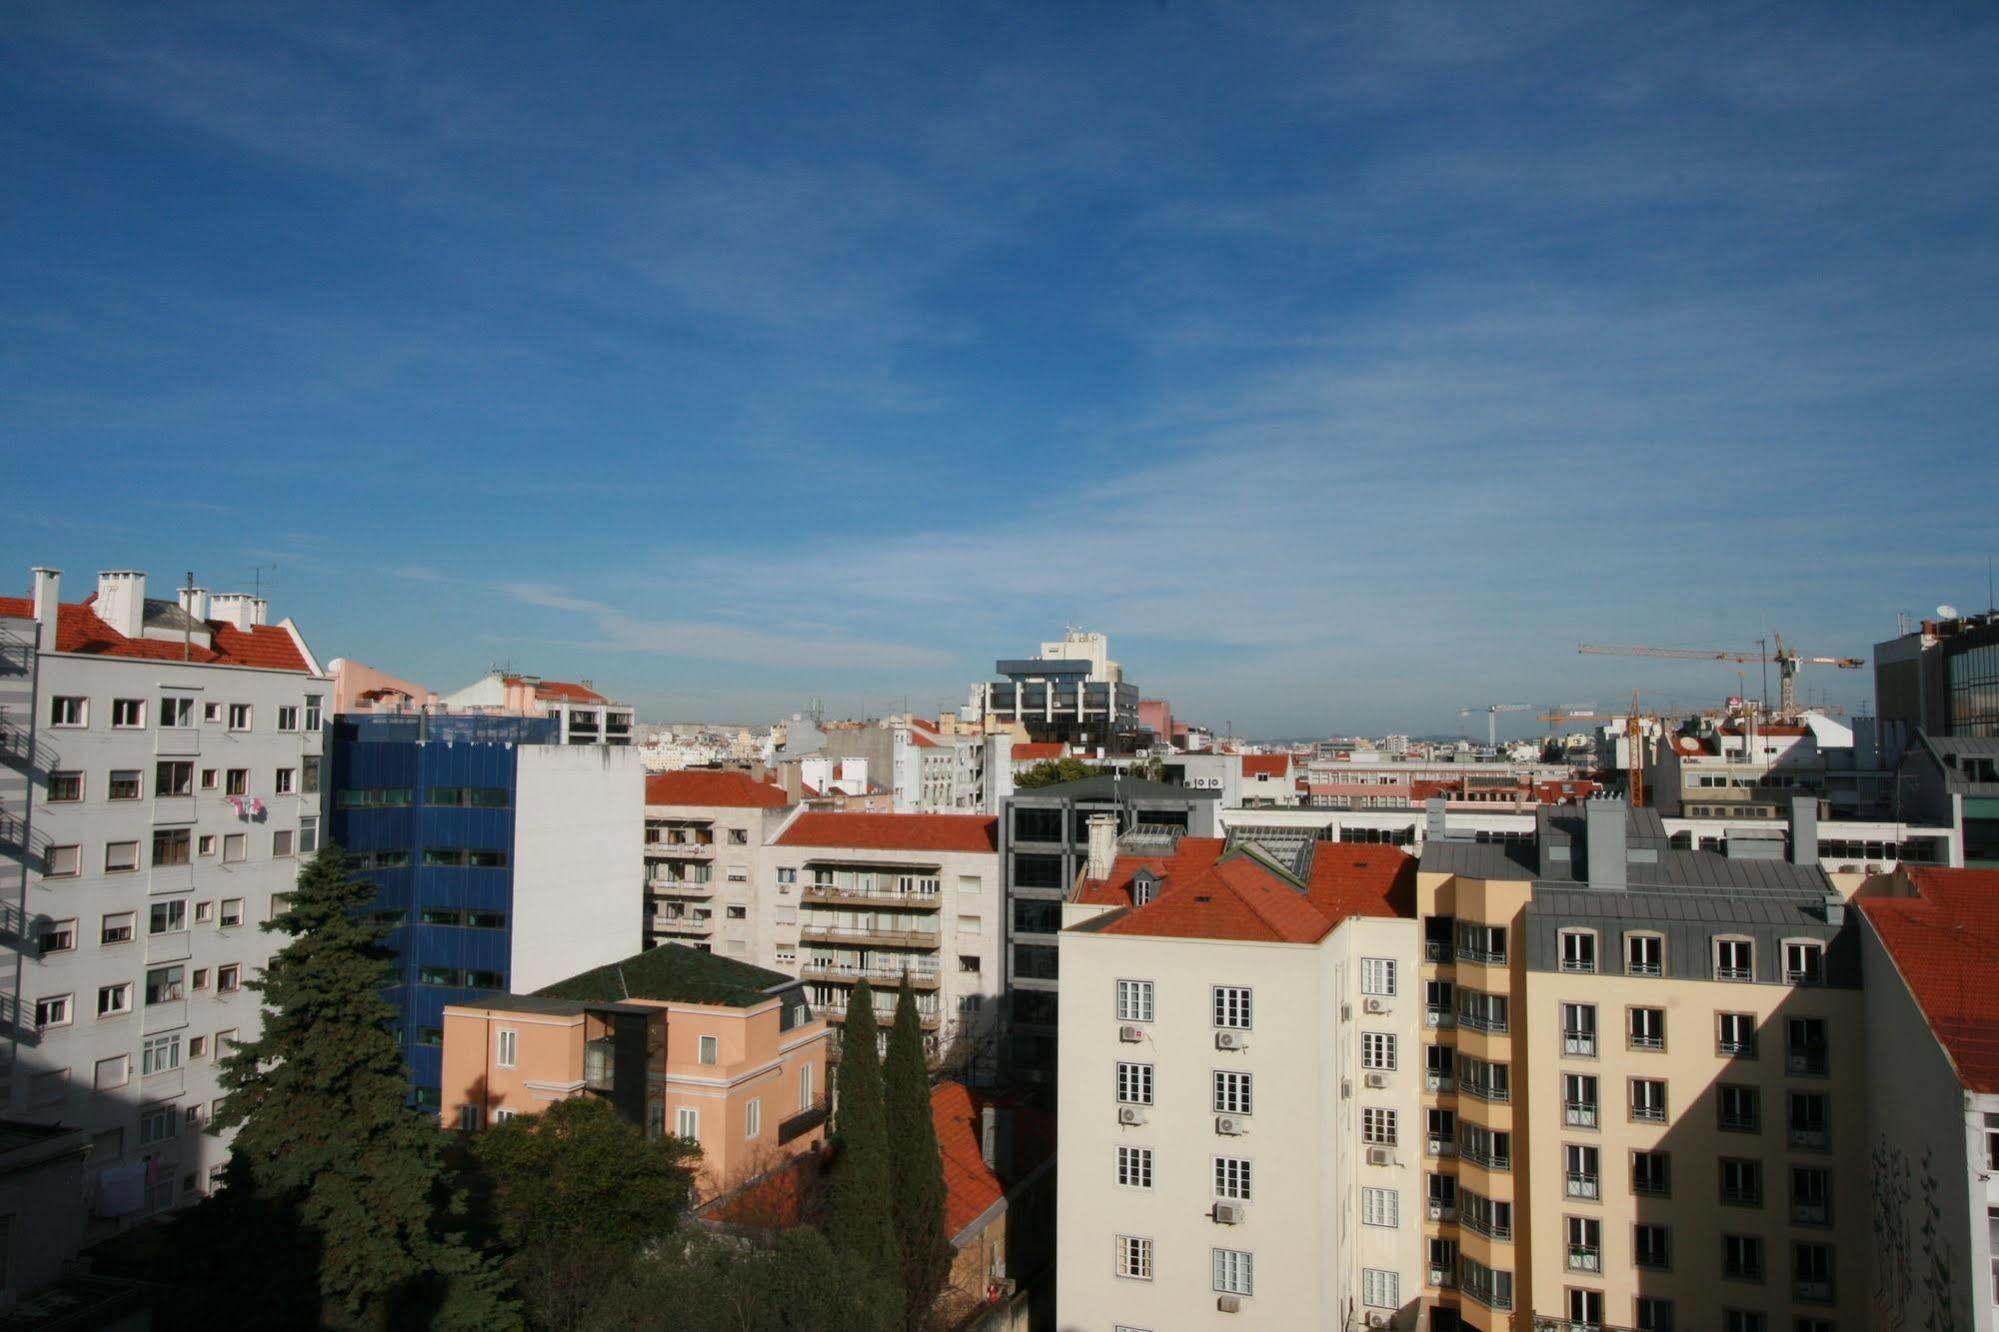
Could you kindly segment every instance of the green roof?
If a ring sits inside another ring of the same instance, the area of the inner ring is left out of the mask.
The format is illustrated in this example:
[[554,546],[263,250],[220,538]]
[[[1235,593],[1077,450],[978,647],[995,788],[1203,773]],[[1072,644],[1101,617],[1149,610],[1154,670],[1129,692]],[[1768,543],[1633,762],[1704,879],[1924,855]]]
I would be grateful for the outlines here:
[[668,943],[555,983],[534,992],[539,996],[596,1002],[618,1002],[629,998],[749,1008],[772,997],[771,989],[798,983],[794,977],[682,945]]

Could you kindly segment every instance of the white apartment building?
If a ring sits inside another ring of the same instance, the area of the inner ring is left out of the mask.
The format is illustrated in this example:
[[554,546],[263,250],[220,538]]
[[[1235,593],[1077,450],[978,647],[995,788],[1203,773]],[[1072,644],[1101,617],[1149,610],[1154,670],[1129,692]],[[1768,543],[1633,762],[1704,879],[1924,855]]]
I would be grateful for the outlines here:
[[1415,863],[1394,847],[1180,838],[1170,855],[1115,855],[1094,836],[1090,864],[1063,914],[1058,1085],[1060,1130],[1058,1326],[1095,1332],[1263,1326],[1343,1332],[1363,1326],[1415,1327],[1428,1262],[1438,1258],[1426,1238],[1419,939],[1412,912]]
[[218,1098],[217,1057],[259,1031],[259,999],[243,987],[285,940],[261,931],[318,845],[324,706],[332,685],[291,620],[269,625],[262,599],[192,590],[173,600],[148,599],[144,572],[103,572],[89,601],[60,605],[60,571],[36,569],[33,599],[0,598],[0,637],[12,650],[0,672],[0,731],[5,737],[4,841],[0,841],[11,938],[12,1023],[7,1028],[6,1107],[11,1116],[78,1126],[92,1137],[86,1191],[90,1239],[202,1194],[226,1158],[227,1143],[202,1133]]
[[998,1014],[1002,930],[996,818],[974,815],[800,812],[774,837],[763,859],[764,901],[768,908],[768,955],[749,959],[805,979],[814,1008],[835,1022],[843,1020],[851,987],[864,978],[871,984],[880,1018],[891,1018],[900,987],[913,988],[933,1058],[985,1058]]
[[[794,810],[783,790],[739,772],[684,770],[647,776],[645,784],[645,947],[672,941],[768,966],[776,965],[770,939],[775,913],[759,901],[771,876],[760,872],[763,847]],[[796,936],[791,935],[795,961]]]

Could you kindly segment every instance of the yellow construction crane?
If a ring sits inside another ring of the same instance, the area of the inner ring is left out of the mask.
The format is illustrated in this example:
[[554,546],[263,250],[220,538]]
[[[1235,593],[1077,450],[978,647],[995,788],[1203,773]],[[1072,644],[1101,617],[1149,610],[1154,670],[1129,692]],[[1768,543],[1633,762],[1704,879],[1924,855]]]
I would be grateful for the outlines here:
[[1607,723],[1622,722],[1627,743],[1627,783],[1630,802],[1634,809],[1644,804],[1643,754],[1643,721],[1658,720],[1663,724],[1665,718],[1655,715],[1649,716],[1640,712],[1640,693],[1634,689],[1630,711],[1620,716],[1584,711],[1551,711],[1540,715],[1540,720],[1552,724],[1558,722]]
[[1773,650],[1766,652],[1745,652],[1705,649],[1672,648],[1637,645],[1579,645],[1579,652],[1585,654],[1631,656],[1686,660],[1723,661],[1742,663],[1776,663],[1780,672],[1780,696],[1779,715],[1788,720],[1798,716],[1796,677],[1801,666],[1806,664],[1831,666],[1841,669],[1858,669],[1865,665],[1865,659],[1827,656],[1804,656],[1795,649],[1786,647],[1780,635],[1772,635]]

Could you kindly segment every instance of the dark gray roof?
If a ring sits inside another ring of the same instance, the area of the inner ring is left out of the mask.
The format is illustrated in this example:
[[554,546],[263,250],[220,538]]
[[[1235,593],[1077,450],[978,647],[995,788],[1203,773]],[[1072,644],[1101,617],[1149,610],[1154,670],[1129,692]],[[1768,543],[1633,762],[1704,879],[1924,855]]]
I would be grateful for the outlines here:
[[1111,776],[1095,776],[1067,782],[1017,790],[1014,798],[1027,799],[1046,797],[1069,800],[1109,799],[1119,797],[1126,800],[1169,801],[1217,800],[1222,796],[1220,791],[1196,789],[1130,778],[1119,779]]
[[1725,891],[1684,886],[1666,888],[1646,887],[1623,891],[1595,891],[1584,888],[1565,888],[1537,884],[1526,912],[1532,917],[1552,917],[1556,919],[1619,919],[1660,923],[1673,921],[1738,925],[1766,924],[1786,927],[1825,924],[1822,892],[1766,891],[1732,887]]
[[795,978],[731,958],[670,942],[549,985],[536,992],[539,997],[588,1001],[594,1006],[626,999],[659,1000],[749,1008],[772,998],[778,990],[800,984]]
[[501,1011],[563,1016],[575,1015],[586,1010],[603,1011],[656,1012],[643,1005],[530,995],[516,995],[503,992],[489,992],[477,995],[453,1006],[494,1009]]
[[1534,847],[1528,844],[1463,841],[1432,838],[1423,844],[1418,867],[1421,872],[1445,873],[1483,879],[1530,880],[1537,876]]
[[1964,759],[1981,759],[1999,764],[1999,738],[1960,736],[1932,736],[1918,730],[1917,741],[1927,747],[1935,759],[1948,788],[1958,793],[1983,797],[1999,796],[1999,783],[1974,780],[1966,773]]

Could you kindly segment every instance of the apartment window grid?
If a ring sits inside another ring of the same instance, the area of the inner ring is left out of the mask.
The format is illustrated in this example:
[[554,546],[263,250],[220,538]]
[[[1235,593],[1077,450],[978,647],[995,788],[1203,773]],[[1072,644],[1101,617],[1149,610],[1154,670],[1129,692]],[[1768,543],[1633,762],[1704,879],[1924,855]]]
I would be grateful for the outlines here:
[[1723,1131],[1755,1133],[1760,1131],[1760,1099],[1757,1087],[1723,1083],[1717,1089],[1718,1125]]
[[1251,1200],[1252,1188],[1252,1165],[1249,1159],[1240,1157],[1216,1156],[1213,1160],[1214,1190],[1217,1200],[1247,1202]]
[[1668,1119],[1666,1081],[1657,1079],[1630,1079],[1629,1087],[1630,1118],[1636,1122],[1664,1123]]
[[1826,1093],[1791,1091],[1787,1093],[1787,1123],[1789,1144],[1794,1150],[1825,1151],[1831,1148],[1829,1125],[1829,1097]]
[[1758,1161],[1738,1158],[1722,1158],[1718,1163],[1721,1201],[1726,1205],[1746,1207],[1761,1207],[1763,1199],[1762,1168]]
[[1117,1100],[1124,1104],[1149,1105],[1154,1104],[1154,1065],[1147,1063],[1119,1062],[1117,1066]]
[[1510,1171],[1510,1132],[1494,1130],[1471,1124],[1463,1124],[1462,1130],[1461,1156],[1474,1164],[1495,1170]]
[[1792,1245],[1793,1272],[1793,1295],[1798,1300],[1814,1302],[1832,1302],[1834,1295],[1833,1246],[1820,1242],[1799,1242]]
[[1399,1285],[1399,1273],[1392,1270],[1363,1268],[1362,1304],[1369,1308],[1398,1309],[1401,1304]]
[[1638,1051],[1664,1051],[1666,1043],[1666,1015],[1664,1009],[1653,1007],[1632,1007],[1627,1009],[1627,1042],[1630,1049]]
[[496,1031],[496,1063],[498,1067],[511,1069],[516,1066],[518,1047],[518,1032],[514,1029],[501,1028]]
[[1786,1072],[1793,1075],[1810,1076],[1825,1076],[1829,1069],[1829,1048],[1828,1025],[1825,1019],[1813,1017],[1794,1017],[1786,1020]]
[[1396,1189],[1380,1187],[1364,1187],[1361,1191],[1361,1218],[1364,1225],[1386,1228],[1399,1228],[1399,1193]]
[[1457,926],[1457,960],[1488,965],[1501,965],[1507,961],[1506,928],[1461,921]]
[[1565,1290],[1568,1321],[1572,1327],[1582,1329],[1602,1327],[1605,1304],[1603,1292],[1587,1288],[1570,1287]]
[[1494,1240],[1507,1241],[1512,1238],[1511,1217],[1511,1202],[1494,1200],[1466,1189],[1461,1194],[1460,1214],[1465,1228]]
[[1154,1020],[1154,982],[1147,980],[1117,980],[1116,985],[1116,1008],[1118,1020],[1122,1022],[1150,1022]]
[[1593,975],[1597,970],[1596,952],[1597,936],[1593,931],[1565,930],[1560,933],[1560,971]]
[[1367,1145],[1394,1146],[1397,1142],[1397,1128],[1398,1112],[1393,1109],[1378,1107],[1364,1107],[1362,1111],[1362,1139]]
[[1591,1217],[1570,1216],[1564,1219],[1567,1238],[1566,1263],[1568,1270],[1597,1273],[1602,1271],[1601,1221]]
[[1764,1277],[1764,1260],[1763,1241],[1761,1236],[1726,1234],[1722,1238],[1722,1273],[1725,1278],[1749,1281],[1762,1281]]
[[1787,984],[1798,986],[1818,985],[1824,981],[1824,946],[1818,942],[1789,941],[1784,944],[1784,979]]
[[1661,1197],[1670,1196],[1670,1158],[1667,1153],[1655,1151],[1634,1151],[1631,1155],[1631,1189],[1634,1194]]
[[1361,992],[1365,995],[1391,997],[1397,994],[1397,964],[1395,959],[1362,957],[1361,962]]
[[1676,1332],[1674,1320],[1674,1307],[1671,1300],[1663,1297],[1639,1296],[1634,1299],[1633,1332]]
[[1721,1012],[1716,1014],[1717,1030],[1717,1055],[1738,1059],[1755,1059],[1757,1051],[1756,1030],[1756,1017],[1753,1013]]
[[1565,1144],[1564,1151],[1567,1197],[1592,1200],[1600,1198],[1600,1150],[1593,1146],[1578,1144]]
[[1662,1270],[1670,1268],[1670,1230],[1666,1225],[1654,1223],[1638,1223],[1633,1226],[1633,1263],[1636,1267]]
[[1122,1187],[1150,1190],[1153,1186],[1153,1154],[1151,1148],[1119,1145],[1117,1149],[1117,1182]]
[[1150,1238],[1120,1234],[1116,1239],[1116,1275],[1122,1278],[1150,1281],[1153,1277],[1153,1242]]
[[1252,1086],[1250,1073],[1218,1070],[1212,1072],[1212,1109],[1216,1114],[1245,1115],[1252,1114]]
[[1253,1295],[1253,1256],[1249,1251],[1215,1248],[1212,1252],[1212,1287],[1217,1292],[1242,1296]]
[[1364,1069],[1391,1071],[1397,1068],[1397,1048],[1396,1037],[1393,1033],[1363,1032],[1361,1036],[1361,1065]]
[[1214,1026],[1218,1028],[1246,1030],[1252,1027],[1252,989],[1245,986],[1214,986],[1212,992]]
[[1563,1074],[1564,1100],[1564,1122],[1573,1127],[1595,1128],[1599,1122],[1598,1080],[1594,1075]]
[[1461,1062],[1460,1090],[1472,1097],[1490,1102],[1504,1103],[1510,1101],[1510,1069],[1508,1064],[1491,1062],[1465,1055]]
[[1753,942],[1745,939],[1722,938],[1714,940],[1714,979],[1724,981],[1747,982],[1754,979],[1753,954]]
[[[1824,1167],[1795,1166],[1790,1167],[1791,1199],[1791,1221],[1796,1225],[1822,1226],[1831,1224],[1831,1172]],[[1995,1290],[1995,1296],[1999,1298],[1999,1290]],[[1999,1249],[1995,1249],[1995,1255],[1999,1255]]]
[[1476,1030],[1496,1034],[1505,1034],[1509,1031],[1507,996],[1459,988],[1458,992],[1460,1025]]
[[1561,1020],[1563,1036],[1563,1052],[1565,1056],[1594,1058],[1598,1055],[1596,1005],[1564,1002],[1561,1006]]
[[1425,981],[1425,1020],[1427,1026],[1436,1028],[1451,1027],[1456,1024],[1455,990],[1452,981]]
[[688,1107],[679,1107],[676,1112],[676,1136],[690,1140],[699,1140],[699,1109]]

